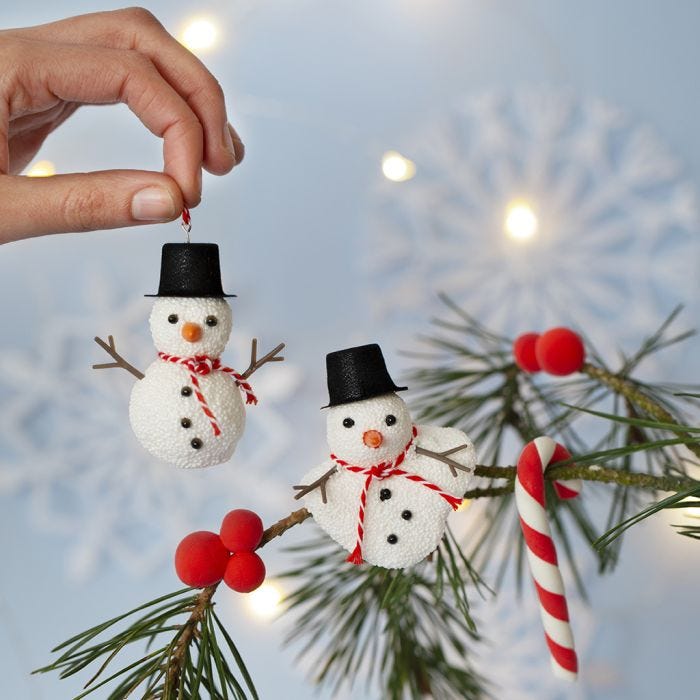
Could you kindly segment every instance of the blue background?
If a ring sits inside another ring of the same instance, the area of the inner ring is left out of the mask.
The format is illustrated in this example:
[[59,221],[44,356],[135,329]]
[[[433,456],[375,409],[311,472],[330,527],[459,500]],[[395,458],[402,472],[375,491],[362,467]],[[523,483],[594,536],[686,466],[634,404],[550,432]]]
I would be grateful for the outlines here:
[[[225,178],[206,177],[203,203],[194,213],[194,240],[213,240],[221,244],[225,285],[240,295],[233,308],[240,334],[229,359],[245,364],[248,338],[256,333],[266,347],[283,338],[288,344],[287,389],[274,391],[273,367],[260,383],[261,405],[241,457],[221,473],[186,474],[162,470],[150,481],[150,464],[130,441],[126,410],[131,379],[91,373],[88,365],[100,360],[91,336],[114,332],[125,353],[143,366],[152,352],[146,328],[148,303],[139,296],[155,288],[161,243],[181,239],[178,224],[26,241],[0,248],[2,354],[0,460],[0,672],[3,698],[67,698],[79,685],[27,674],[47,660],[51,645],[90,625],[178,586],[168,556],[188,529],[215,529],[227,507],[253,507],[270,523],[294,508],[287,486],[323,454],[324,355],[331,350],[372,339],[381,342],[396,374],[407,363],[396,354],[427,328],[435,299],[413,309],[413,320],[390,321],[374,312],[376,280],[367,269],[375,241],[367,234],[382,181],[379,164],[384,151],[395,147],[407,154],[432,148],[428,128],[464,96],[543,85],[615,104],[633,120],[650,125],[683,167],[679,176],[695,190],[700,179],[700,93],[697,87],[699,4],[693,3],[531,1],[383,0],[368,2],[212,2],[151,2],[146,4],[174,34],[189,17],[204,13],[218,20],[223,42],[203,58],[225,88],[231,118],[246,144],[246,162]],[[495,643],[479,651],[486,673],[509,689],[502,697],[627,699],[692,697],[698,684],[693,666],[699,576],[697,544],[679,538],[662,517],[631,532],[618,571],[603,580],[596,579],[590,557],[581,547],[580,558],[590,581],[590,610],[574,602],[581,621],[582,682],[575,690],[552,683],[532,599],[483,614]],[[61,172],[117,167],[159,168],[160,146],[124,107],[83,109],[46,143],[41,155],[54,161]],[[313,692],[292,652],[278,650],[283,624],[252,618],[237,597],[221,592],[222,606],[263,697],[310,698]],[[661,291],[656,309],[636,310],[629,324],[651,331],[677,302],[687,303],[686,326],[697,323],[697,249],[689,242],[667,261],[689,275],[686,298]],[[3,8],[2,25],[23,26],[119,5],[110,3],[28,1]],[[684,350],[674,350],[647,375],[693,379],[699,368],[696,339]],[[126,471],[112,450],[99,465],[70,452],[87,434],[101,445],[123,444],[131,468]],[[273,574],[288,564],[278,545],[265,549],[265,560]],[[603,316],[592,334],[625,336],[627,329]],[[274,433],[276,449],[265,454],[266,427]],[[648,265],[630,252],[628,265]],[[532,624],[514,629],[518,614]],[[157,502],[166,483],[174,489]],[[692,241],[697,229],[678,234]],[[264,386],[275,399],[265,404]]]

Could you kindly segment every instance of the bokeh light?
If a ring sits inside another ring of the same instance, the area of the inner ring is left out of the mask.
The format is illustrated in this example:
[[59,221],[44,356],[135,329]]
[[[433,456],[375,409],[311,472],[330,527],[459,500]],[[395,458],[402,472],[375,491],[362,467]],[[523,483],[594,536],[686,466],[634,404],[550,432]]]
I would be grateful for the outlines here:
[[507,206],[504,224],[504,228],[506,233],[512,240],[525,241],[532,239],[537,232],[539,223],[533,207],[526,201],[522,200],[517,200],[512,202]]
[[283,591],[277,584],[271,581],[266,581],[257,589],[246,596],[245,601],[248,608],[254,616],[262,618],[269,618],[279,612],[279,607],[283,597]]
[[410,179],[415,176],[416,170],[415,163],[401,154],[395,151],[387,151],[382,158],[382,171],[385,177],[390,180],[396,182],[402,182]]
[[213,48],[217,43],[219,33],[216,24],[210,19],[201,17],[190,20],[186,25],[181,34],[181,42],[185,47],[194,52],[199,51],[205,51]]

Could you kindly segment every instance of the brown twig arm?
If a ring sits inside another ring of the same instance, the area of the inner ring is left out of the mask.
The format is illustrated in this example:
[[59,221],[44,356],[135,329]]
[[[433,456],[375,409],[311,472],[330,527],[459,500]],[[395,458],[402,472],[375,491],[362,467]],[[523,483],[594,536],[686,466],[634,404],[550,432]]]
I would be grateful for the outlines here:
[[448,456],[469,447],[465,444],[440,452],[436,452],[416,445],[416,453],[425,456],[429,457],[442,462],[448,465],[453,476],[456,477],[458,470],[468,472],[472,471],[472,469],[461,464],[456,461],[449,458]]
[[95,342],[109,354],[114,360],[114,362],[96,364],[92,365],[92,369],[122,368],[128,371],[138,379],[143,379],[145,375],[139,370],[129,363],[117,352],[113,335],[108,335],[108,343],[98,337],[94,338]]
[[276,347],[261,358],[257,360],[257,339],[253,339],[251,345],[251,358],[249,366],[242,374],[243,379],[247,379],[256,371],[265,364],[269,362],[276,362],[283,361],[284,357],[278,355],[284,349],[285,345],[284,343],[279,343]]
[[293,497],[297,500],[309,493],[317,488],[321,488],[321,493],[323,504],[327,503],[326,490],[326,484],[329,478],[338,470],[335,466],[329,470],[317,480],[308,485],[296,485],[292,487],[300,492]]

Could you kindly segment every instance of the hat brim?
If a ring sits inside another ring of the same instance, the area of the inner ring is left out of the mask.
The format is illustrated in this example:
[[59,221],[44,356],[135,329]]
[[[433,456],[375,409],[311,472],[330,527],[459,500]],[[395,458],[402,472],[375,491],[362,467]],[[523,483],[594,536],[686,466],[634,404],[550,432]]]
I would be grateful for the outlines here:
[[234,294],[203,294],[181,293],[176,294],[144,294],[144,297],[153,298],[161,297],[180,298],[234,298],[238,296]]
[[321,410],[332,407],[354,403],[382,396],[400,391],[404,391],[408,389],[408,387],[395,387],[388,391],[382,391],[370,394],[365,394],[359,397],[348,397],[344,399],[333,402],[321,407]]

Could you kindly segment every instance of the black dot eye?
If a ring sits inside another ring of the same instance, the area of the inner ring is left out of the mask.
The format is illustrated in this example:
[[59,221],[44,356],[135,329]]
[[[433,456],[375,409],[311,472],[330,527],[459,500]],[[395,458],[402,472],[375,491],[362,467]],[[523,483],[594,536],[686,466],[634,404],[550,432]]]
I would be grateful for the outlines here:
[[218,324],[218,320],[216,316],[210,315],[205,320],[206,325],[210,327],[214,327]]
[[188,386],[184,386],[181,390],[181,395],[185,397],[189,397],[192,393],[192,389]]
[[392,545],[397,543],[398,539],[397,535],[393,534],[390,534],[387,538],[387,542]]
[[355,425],[355,421],[351,418],[345,418],[342,423],[345,428],[351,428]]
[[387,426],[391,426],[395,424],[397,420],[395,416],[391,414],[390,414],[386,416],[385,421],[385,422]]
[[392,494],[391,495],[391,490],[386,488],[384,488],[380,490],[380,500],[383,501],[390,499]]
[[404,510],[401,515],[401,517],[405,520],[410,520],[412,517],[412,512],[409,510]]
[[193,438],[190,443],[192,447],[193,448],[197,450],[201,448],[203,444],[202,440],[198,438]]
[[182,418],[180,423],[183,428],[190,428],[192,423],[190,419],[185,417],[186,418]]
[[174,324],[178,322],[178,315],[176,314],[170,314],[168,317],[168,322],[172,324]]

